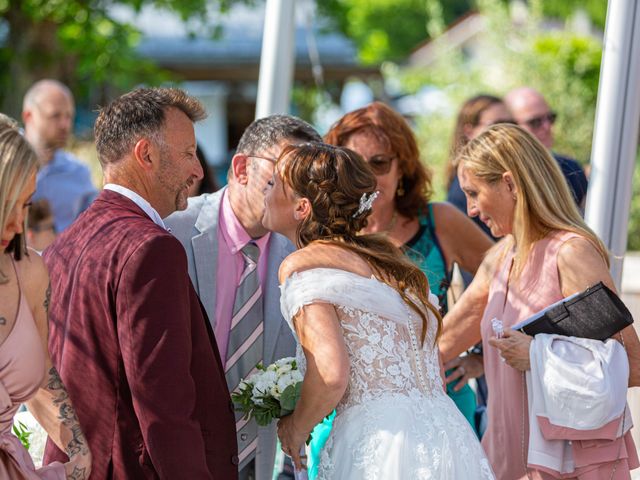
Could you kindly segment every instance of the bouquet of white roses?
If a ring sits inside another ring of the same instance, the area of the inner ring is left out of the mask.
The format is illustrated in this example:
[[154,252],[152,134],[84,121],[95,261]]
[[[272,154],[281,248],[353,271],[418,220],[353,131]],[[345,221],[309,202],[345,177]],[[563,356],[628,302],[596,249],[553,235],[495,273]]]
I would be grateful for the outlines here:
[[299,397],[302,385],[303,376],[298,369],[296,360],[290,356],[279,360],[265,368],[261,363],[257,367],[258,371],[242,381],[239,386],[238,391],[234,392],[231,396],[237,410],[245,414],[245,418],[254,418],[259,426],[268,426],[274,419],[283,417],[292,413]]

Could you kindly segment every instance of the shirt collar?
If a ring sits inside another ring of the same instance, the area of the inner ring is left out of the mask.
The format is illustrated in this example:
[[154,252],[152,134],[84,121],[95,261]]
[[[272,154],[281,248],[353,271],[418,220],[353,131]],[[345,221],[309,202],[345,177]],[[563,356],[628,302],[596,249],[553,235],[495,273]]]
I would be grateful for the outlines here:
[[137,193],[123,186],[111,183],[107,183],[103,188],[106,190],[110,190],[118,193],[128,198],[132,201],[146,213],[152,221],[162,228],[168,230],[158,212],[152,207],[150,203]]
[[232,254],[236,254],[246,245],[252,241],[259,247],[261,255],[265,250],[266,246],[270,237],[270,232],[257,239],[251,238],[235,215],[228,197],[228,188],[223,192],[221,211],[220,213],[221,217],[220,222],[225,226],[221,230],[222,235]]

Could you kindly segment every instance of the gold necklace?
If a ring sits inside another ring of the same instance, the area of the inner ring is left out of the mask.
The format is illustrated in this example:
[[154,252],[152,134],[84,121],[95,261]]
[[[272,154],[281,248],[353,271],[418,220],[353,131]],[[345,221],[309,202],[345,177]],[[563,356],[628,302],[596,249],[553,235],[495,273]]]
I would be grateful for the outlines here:
[[398,217],[398,211],[394,209],[393,215],[391,220],[387,228],[380,233],[389,234],[394,228],[396,225]]

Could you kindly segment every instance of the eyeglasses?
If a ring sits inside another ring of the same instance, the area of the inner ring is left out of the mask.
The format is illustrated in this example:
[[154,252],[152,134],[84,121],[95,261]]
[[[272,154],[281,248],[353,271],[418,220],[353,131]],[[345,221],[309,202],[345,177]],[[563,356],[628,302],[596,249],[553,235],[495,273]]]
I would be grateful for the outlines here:
[[557,114],[554,112],[548,112],[548,113],[523,121],[522,123],[527,125],[530,129],[536,130],[540,128],[545,122],[549,122],[550,126],[554,124],[557,118]]
[[381,155],[375,155],[366,160],[369,165],[373,171],[377,175],[384,175],[390,172],[392,162],[396,158],[395,156]]

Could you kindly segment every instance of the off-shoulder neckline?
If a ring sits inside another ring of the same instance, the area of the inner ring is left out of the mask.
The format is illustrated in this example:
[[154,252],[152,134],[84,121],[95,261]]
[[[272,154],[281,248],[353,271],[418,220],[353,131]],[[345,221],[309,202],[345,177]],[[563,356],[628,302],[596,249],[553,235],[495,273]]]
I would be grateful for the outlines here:
[[[351,271],[333,267],[314,267],[303,270],[294,272],[283,281],[282,288],[297,278],[299,278],[311,272],[327,272],[343,274],[354,277],[361,281],[368,282],[372,281],[389,289],[399,296],[401,295],[399,293],[395,288],[376,277],[373,273],[368,277]],[[438,298],[429,290],[428,295],[429,301],[432,301],[432,296]]]

